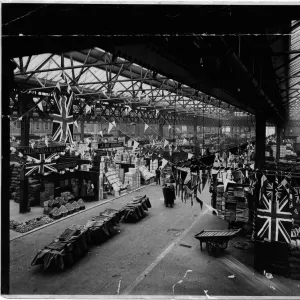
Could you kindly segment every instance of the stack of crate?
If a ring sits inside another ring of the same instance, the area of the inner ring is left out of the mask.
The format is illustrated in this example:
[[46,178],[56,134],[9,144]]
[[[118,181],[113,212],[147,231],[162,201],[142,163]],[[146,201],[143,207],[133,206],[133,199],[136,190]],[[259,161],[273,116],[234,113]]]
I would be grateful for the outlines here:
[[229,186],[227,192],[225,206],[225,217],[224,215],[225,220],[231,221],[235,221],[236,217],[236,212],[237,200],[235,196],[234,198],[234,188],[233,186]]
[[150,160],[150,172],[154,174],[155,174],[156,170],[158,167],[158,161],[156,158],[154,161]]
[[[129,170],[129,172],[126,172],[125,175],[124,184],[128,184],[129,185],[129,189],[131,190],[135,190],[137,187],[137,174],[134,170],[133,172]],[[131,167],[130,169],[132,169]]]
[[217,188],[216,205],[216,209],[220,211],[220,216],[224,218],[225,204],[224,187],[224,185],[218,185]]
[[276,145],[272,145],[271,148],[273,152],[273,157],[276,158],[276,150],[277,152],[276,147],[277,149]]
[[283,158],[286,156],[286,145],[280,145],[280,157]]
[[236,221],[241,222],[248,222],[249,216],[249,212],[248,205],[245,193],[243,187],[235,187],[234,194],[235,198],[237,199],[236,216]]
[[113,160],[117,163],[120,163],[122,160],[122,154],[119,152],[118,151],[115,155],[115,159]]

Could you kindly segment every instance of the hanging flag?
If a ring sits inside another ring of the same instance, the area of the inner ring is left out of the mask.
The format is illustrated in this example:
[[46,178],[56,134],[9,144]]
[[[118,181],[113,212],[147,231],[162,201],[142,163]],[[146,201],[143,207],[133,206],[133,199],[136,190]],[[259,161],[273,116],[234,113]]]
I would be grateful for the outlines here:
[[266,187],[269,183],[265,175],[263,175],[261,179],[261,185],[259,197],[259,201],[261,204],[262,199],[263,201],[263,196],[265,192]]
[[161,169],[162,167],[162,169],[167,165],[168,161],[167,160],[163,158],[162,161]]
[[116,124],[114,120],[112,123],[112,124],[115,128],[116,126]]
[[192,155],[194,154],[188,153],[188,159],[190,159],[194,156]]
[[53,131],[54,133],[52,137],[54,141],[58,140],[60,142],[67,142],[69,138],[69,140],[70,144],[73,140],[72,135],[72,129],[71,125],[73,125],[73,115],[71,114],[73,99],[72,93],[67,99],[67,97],[63,95],[59,95],[55,92],[54,95],[55,102],[58,108],[59,113],[57,114],[53,114],[51,115],[53,119]]
[[90,106],[87,104],[86,103],[85,110],[86,114],[90,112],[91,112],[91,106]]
[[125,105],[126,109],[126,114],[130,113],[132,110],[132,109],[129,105]]
[[68,84],[67,88],[67,92],[70,93],[72,92],[71,86]]
[[45,139],[45,143],[48,148],[48,136],[46,134]]
[[253,171],[254,169],[254,164],[251,164],[250,167]]
[[74,124],[76,127],[77,128],[78,128],[78,124],[76,120],[75,119]]
[[149,126],[145,123],[145,127],[144,132],[147,130]]
[[42,101],[38,102],[40,100],[36,99],[33,99],[36,104],[37,102],[37,105],[42,112],[43,110],[43,108]]
[[57,81],[56,88],[60,90],[58,91],[61,91],[60,83],[58,82]]
[[109,132],[113,129],[114,125],[111,123],[109,123],[108,133],[111,133]]
[[283,189],[278,186],[274,183],[269,183],[268,180],[265,190],[262,196],[262,200],[259,207],[257,208],[256,227],[257,237],[261,239],[265,239],[266,238],[271,241],[275,241],[284,242],[290,243],[291,239],[292,221],[292,215],[289,208],[289,194]]
[[32,142],[31,145],[32,150],[34,148],[35,142]]
[[155,146],[155,141],[153,139],[153,146]]
[[168,128],[169,130],[172,129],[171,125],[169,125]]
[[140,144],[136,141],[134,141],[133,148],[134,151],[139,145]]
[[169,143],[167,140],[165,140],[164,145],[165,148]]
[[158,115],[159,114],[159,110],[156,109],[156,119]]
[[201,194],[200,195],[199,187],[197,187],[197,191],[196,200],[200,205],[202,211],[203,206],[203,202],[200,198]]
[[202,173],[202,192],[204,190],[208,177],[207,170],[204,170],[206,171]]
[[103,138],[103,132],[101,131],[103,130],[99,131],[99,133]]

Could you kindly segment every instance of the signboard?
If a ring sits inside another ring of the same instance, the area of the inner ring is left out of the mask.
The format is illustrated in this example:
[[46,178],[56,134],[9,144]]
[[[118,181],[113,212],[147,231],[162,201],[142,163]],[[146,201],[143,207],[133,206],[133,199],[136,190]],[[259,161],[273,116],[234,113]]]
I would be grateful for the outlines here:
[[72,169],[76,167],[77,166],[77,162],[75,161],[68,161],[70,162],[65,162],[56,164],[55,167],[58,171],[63,170],[67,168]]
[[64,146],[47,147],[39,148],[23,147],[19,147],[16,149],[24,155],[37,154],[49,154],[63,152],[64,152],[66,147],[64,144]]
[[94,151],[97,155],[102,156],[107,156],[107,151],[100,150],[96,150]]
[[98,149],[116,148],[123,147],[124,147],[124,143],[122,142],[112,142],[110,143],[99,143],[98,145]]

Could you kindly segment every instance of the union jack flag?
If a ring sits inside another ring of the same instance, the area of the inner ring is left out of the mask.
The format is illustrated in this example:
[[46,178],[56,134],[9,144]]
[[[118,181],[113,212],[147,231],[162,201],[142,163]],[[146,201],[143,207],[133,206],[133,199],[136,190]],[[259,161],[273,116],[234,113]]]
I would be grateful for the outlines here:
[[57,154],[58,153],[54,153],[52,154],[46,158],[45,155],[46,154],[39,154],[39,159],[29,156],[27,156],[27,159],[31,159],[33,162],[33,163],[25,165],[26,171],[25,176],[29,176],[35,172],[36,171],[38,171],[39,174],[44,174],[46,168],[51,171],[55,172],[58,170],[52,166],[56,164],[57,163],[51,161]]
[[276,188],[276,184],[268,182],[266,188],[265,192],[262,196],[261,206],[257,210],[256,227],[257,225],[257,237],[262,239],[266,238],[273,241],[290,242],[291,240],[292,219],[292,215],[289,209],[289,194],[282,190]]
[[53,133],[54,131],[53,137],[52,137],[54,141],[59,140],[57,141],[62,142],[66,143],[69,139],[70,144],[71,143],[73,142],[71,125],[73,125],[73,115],[71,114],[73,99],[73,95],[72,91],[71,93],[72,94],[68,95],[68,98],[64,95],[58,94],[54,91],[54,97],[59,113],[57,114],[52,114],[53,122],[59,125],[53,126]]

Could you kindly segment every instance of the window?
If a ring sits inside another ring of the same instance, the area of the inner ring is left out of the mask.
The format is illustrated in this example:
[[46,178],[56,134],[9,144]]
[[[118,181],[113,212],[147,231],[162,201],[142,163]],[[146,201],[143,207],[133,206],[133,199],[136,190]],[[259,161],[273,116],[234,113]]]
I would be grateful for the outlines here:
[[45,130],[48,130],[49,129],[49,125],[48,122],[45,122],[44,127]]
[[39,122],[36,122],[36,129],[39,130],[40,129],[40,125]]
[[21,123],[22,122],[18,121],[16,123],[16,128],[19,129],[21,128]]

